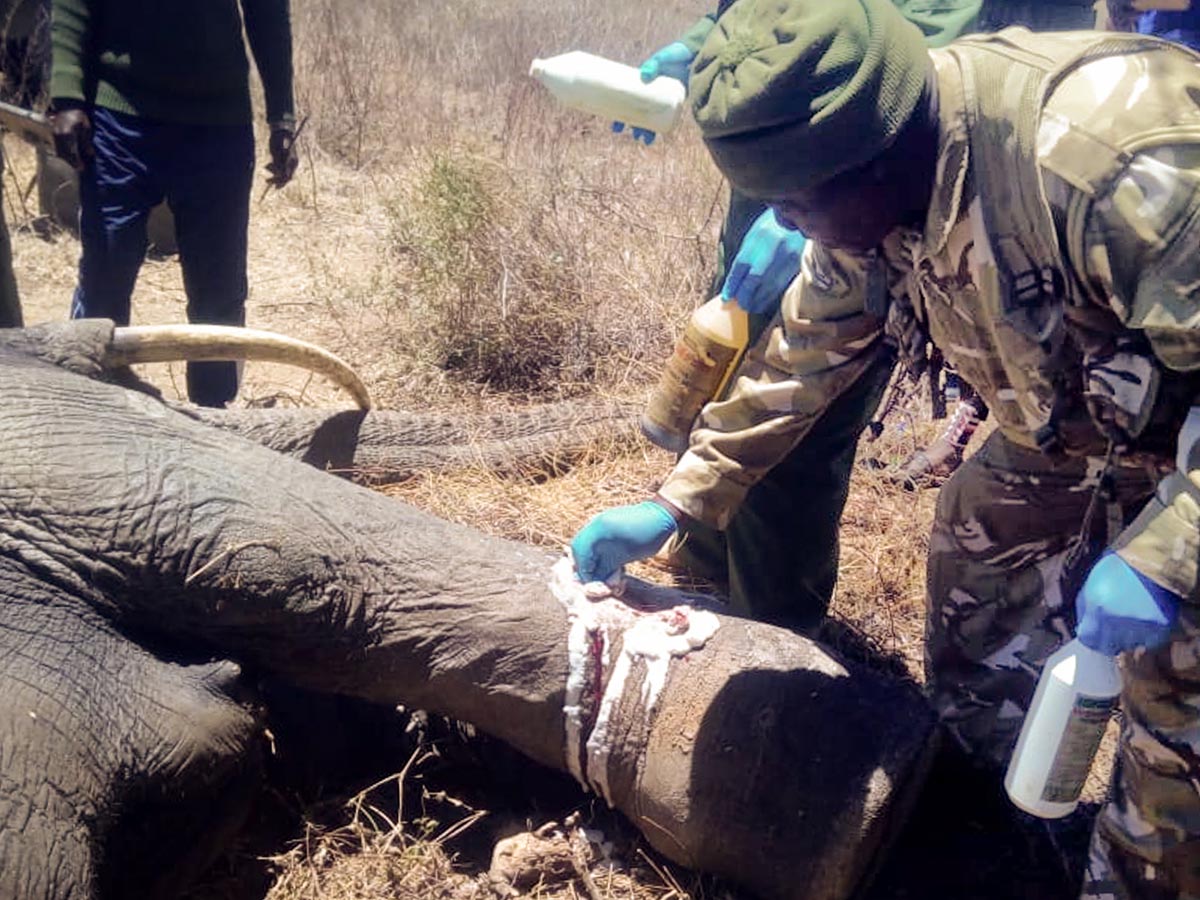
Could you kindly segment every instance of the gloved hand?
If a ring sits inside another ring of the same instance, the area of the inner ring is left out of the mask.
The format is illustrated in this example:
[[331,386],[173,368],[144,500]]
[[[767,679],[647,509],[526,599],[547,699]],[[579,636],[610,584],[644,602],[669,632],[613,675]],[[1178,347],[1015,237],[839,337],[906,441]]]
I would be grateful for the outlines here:
[[[635,141],[640,140],[648,146],[654,142],[657,133],[652,130],[638,127],[634,127],[629,131]],[[611,124],[613,133],[621,133],[625,130],[626,126],[624,122],[615,121]]]
[[760,314],[775,311],[786,289],[799,270],[801,256],[807,240],[803,234],[780,223],[772,209],[768,208],[755,221],[748,230],[729,269],[720,293],[724,301],[735,299],[740,307],[749,313]]
[[88,114],[83,108],[68,108],[56,112],[51,116],[52,129],[56,155],[77,171],[82,171],[95,154],[92,140],[93,128]]
[[583,582],[605,581],[627,563],[652,556],[677,529],[676,520],[662,504],[652,500],[607,510],[593,517],[571,540],[571,549],[579,579]]
[[659,49],[640,65],[639,73],[642,81],[648,83],[661,76],[677,79],[687,87],[690,76],[690,67],[698,52],[679,41],[675,41]]
[[1110,655],[1140,647],[1153,648],[1166,643],[1178,616],[1180,598],[1151,581],[1110,550],[1095,563],[1076,599],[1077,624],[1076,635],[1089,648]]
[[[639,73],[643,83],[649,83],[659,76],[674,78],[687,86],[690,75],[690,66],[697,53],[681,42],[677,41],[660,48],[640,65]],[[656,133],[652,130],[635,127],[630,131],[634,140],[642,140],[647,146],[655,141]],[[626,127],[624,122],[614,121],[612,127],[613,133],[622,133]]]
[[271,123],[269,143],[269,152],[271,160],[266,167],[269,173],[268,184],[276,188],[281,188],[291,180],[298,166],[298,156],[296,146],[297,131],[290,121]]

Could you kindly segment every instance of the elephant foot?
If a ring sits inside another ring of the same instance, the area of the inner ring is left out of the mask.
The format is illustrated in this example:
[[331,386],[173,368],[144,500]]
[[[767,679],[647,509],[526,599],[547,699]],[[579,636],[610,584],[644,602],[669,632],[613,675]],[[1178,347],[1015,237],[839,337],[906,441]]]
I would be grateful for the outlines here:
[[0,830],[0,895],[8,900],[56,898],[167,898],[177,895],[224,847],[245,818],[261,780],[257,717],[238,702],[240,669],[228,661],[185,666],[161,660],[130,641],[90,609],[45,583],[34,583],[24,571],[0,568]]

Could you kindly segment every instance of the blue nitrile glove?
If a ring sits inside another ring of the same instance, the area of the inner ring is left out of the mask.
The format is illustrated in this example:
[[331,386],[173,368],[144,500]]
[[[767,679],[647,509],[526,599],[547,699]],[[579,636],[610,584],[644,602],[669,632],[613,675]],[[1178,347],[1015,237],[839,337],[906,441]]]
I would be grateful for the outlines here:
[[640,65],[639,72],[642,82],[648,83],[659,77],[675,78],[687,87],[690,76],[690,67],[698,52],[690,48],[682,42],[675,41],[659,49]]
[[652,556],[677,529],[677,523],[669,511],[657,501],[645,501],[637,504],[613,508],[595,515],[571,540],[571,549],[579,579],[583,582],[607,580],[627,563]]
[[725,300],[735,299],[742,309],[751,314],[773,313],[777,308],[784,292],[799,270],[801,256],[807,240],[803,234],[780,223],[772,209],[768,208],[750,226],[730,266],[721,291],[721,297]]
[[[690,75],[690,66],[696,55],[695,51],[682,42],[676,41],[659,49],[640,65],[639,72],[642,81],[647,84],[659,76],[674,78],[687,86]],[[634,140],[642,140],[647,146],[655,141],[656,133],[652,130],[635,127],[630,131]],[[624,122],[614,121],[611,129],[616,133],[622,133],[626,127]]]
[[[640,140],[648,146],[654,142],[657,133],[652,130],[638,127],[633,127],[630,132],[635,141]],[[624,131],[626,127],[625,122],[615,121],[611,124],[613,133],[620,133]]]
[[1180,598],[1145,577],[1110,550],[1095,563],[1076,599],[1077,624],[1076,635],[1088,648],[1110,655],[1140,647],[1155,648],[1167,642],[1178,615]]

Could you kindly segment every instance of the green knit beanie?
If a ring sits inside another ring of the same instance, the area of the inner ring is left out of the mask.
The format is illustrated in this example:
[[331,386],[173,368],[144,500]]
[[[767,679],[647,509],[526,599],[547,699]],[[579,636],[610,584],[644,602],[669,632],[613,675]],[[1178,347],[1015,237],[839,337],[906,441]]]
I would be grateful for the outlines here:
[[693,63],[689,92],[695,117],[714,161],[735,187],[751,197],[770,199],[815,185],[868,162],[890,144],[920,101],[930,63],[920,30],[903,18],[890,0],[737,0],[719,19]]

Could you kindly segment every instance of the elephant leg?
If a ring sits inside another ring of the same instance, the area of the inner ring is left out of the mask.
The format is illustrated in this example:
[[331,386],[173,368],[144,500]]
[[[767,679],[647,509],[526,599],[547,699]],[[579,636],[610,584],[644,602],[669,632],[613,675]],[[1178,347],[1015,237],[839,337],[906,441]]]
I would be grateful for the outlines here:
[[257,718],[234,699],[240,670],[229,661],[187,666],[163,661],[132,642],[68,594],[0,567],[0,896],[9,899],[172,897],[214,859],[244,819],[260,779]]

